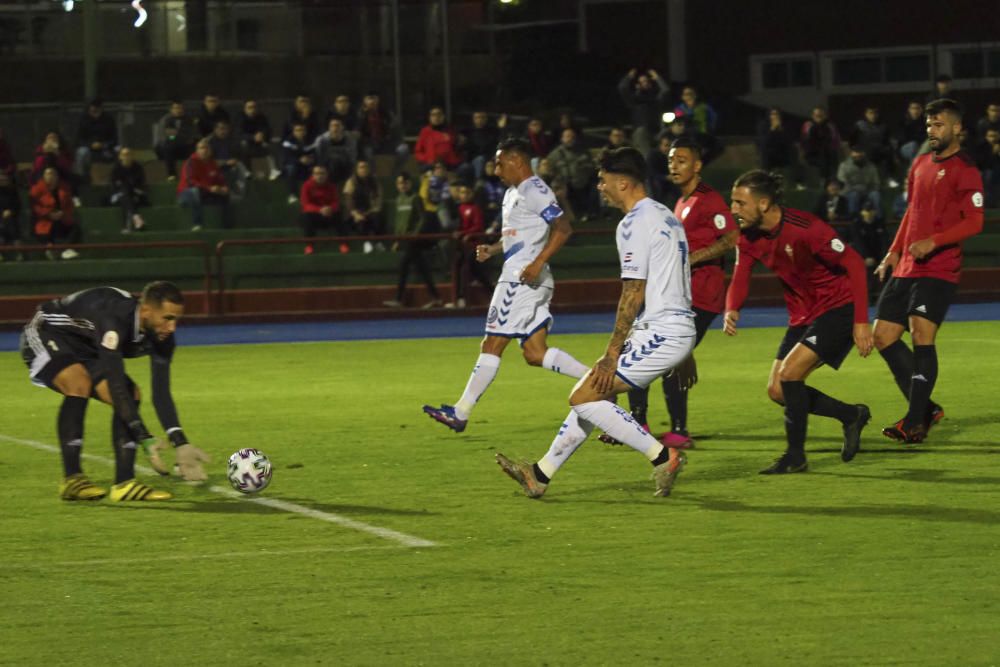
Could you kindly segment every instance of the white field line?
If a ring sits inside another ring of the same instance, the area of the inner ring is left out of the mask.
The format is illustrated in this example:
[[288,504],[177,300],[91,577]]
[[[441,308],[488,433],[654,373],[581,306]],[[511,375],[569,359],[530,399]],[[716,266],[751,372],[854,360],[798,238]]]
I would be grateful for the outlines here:
[[[372,535],[413,548],[435,547],[437,543],[400,532],[351,519],[337,514],[321,511],[290,502],[271,498],[247,496],[229,488],[213,485],[203,488],[215,494],[261,505],[274,509],[304,516]],[[0,440],[56,454],[60,453],[60,448],[44,443],[0,434]],[[113,460],[102,456],[84,453],[82,458],[111,466],[115,465]],[[146,475],[155,476],[156,472],[145,466],[136,464],[136,469]]]

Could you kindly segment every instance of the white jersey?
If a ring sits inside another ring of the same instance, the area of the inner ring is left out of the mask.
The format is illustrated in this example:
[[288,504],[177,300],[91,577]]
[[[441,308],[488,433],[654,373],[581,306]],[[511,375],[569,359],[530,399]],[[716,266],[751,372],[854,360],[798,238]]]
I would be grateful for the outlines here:
[[647,197],[641,200],[626,214],[617,227],[616,238],[623,279],[641,279],[646,281],[644,307],[637,317],[635,325],[638,330],[646,328],[656,331],[668,330],[679,333],[678,329],[690,328],[693,336],[694,313],[691,308],[691,287],[687,240],[683,226],[668,208]]
[[[517,187],[510,187],[505,193],[502,206],[502,243],[504,254],[504,264],[498,281],[520,283],[520,272],[536,259],[547,242],[549,234],[549,225],[564,213],[557,203],[554,192],[536,175],[523,180]],[[540,286],[551,288],[555,285],[547,263],[538,278]]]

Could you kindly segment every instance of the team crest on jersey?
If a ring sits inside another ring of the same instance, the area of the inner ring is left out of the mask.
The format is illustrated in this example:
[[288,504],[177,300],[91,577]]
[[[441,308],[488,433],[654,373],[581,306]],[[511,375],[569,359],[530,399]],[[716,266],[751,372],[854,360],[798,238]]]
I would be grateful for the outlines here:
[[629,354],[632,350],[633,346],[631,340],[627,340],[624,344],[621,349],[620,354],[622,356]]
[[101,341],[102,346],[110,350],[117,350],[119,343],[119,338],[118,333],[112,330],[105,333]]
[[498,311],[495,306],[490,308],[490,310],[488,314],[487,323],[491,324],[495,323],[498,318]]
[[946,168],[942,168],[937,172],[936,181],[941,181],[939,180],[943,179],[946,174]]
[[790,244],[786,244],[784,248],[784,250],[790,259],[793,258],[794,254],[792,246]]
[[686,219],[691,207],[687,205],[681,212],[680,217],[682,220]]
[[845,248],[844,243],[838,238],[833,238],[830,244],[832,249],[836,252],[840,253],[844,252]]
[[983,194],[980,192],[975,192],[972,196],[972,201],[973,205],[977,208],[982,208],[984,203]]
[[726,220],[723,214],[717,214],[714,218],[714,226],[719,230],[723,230],[726,225]]

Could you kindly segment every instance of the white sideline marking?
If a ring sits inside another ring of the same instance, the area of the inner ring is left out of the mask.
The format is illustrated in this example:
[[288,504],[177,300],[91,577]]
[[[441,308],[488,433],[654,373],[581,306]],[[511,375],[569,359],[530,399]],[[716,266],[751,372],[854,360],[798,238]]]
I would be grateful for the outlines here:
[[[251,497],[221,486],[212,485],[204,488],[215,494],[253,503],[334,524],[396,542],[408,547],[419,548],[438,546],[437,543],[390,529],[372,525],[336,514],[313,509],[294,503],[277,499],[262,497]],[[22,445],[43,451],[59,454],[60,448],[44,443],[0,434],[0,440]],[[113,460],[102,456],[83,453],[82,458],[111,466],[115,465]],[[147,475],[158,476],[155,471],[138,463],[135,469]]]

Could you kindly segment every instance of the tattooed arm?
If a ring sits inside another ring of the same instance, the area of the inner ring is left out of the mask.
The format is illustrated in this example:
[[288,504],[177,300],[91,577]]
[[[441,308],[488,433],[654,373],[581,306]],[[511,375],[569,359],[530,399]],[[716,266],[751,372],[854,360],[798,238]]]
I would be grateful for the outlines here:
[[644,302],[646,280],[632,279],[623,281],[622,291],[616,315],[615,327],[610,339],[604,356],[596,362],[591,371],[590,378],[590,384],[599,394],[607,394],[613,386],[617,367],[617,362],[621,349]]

